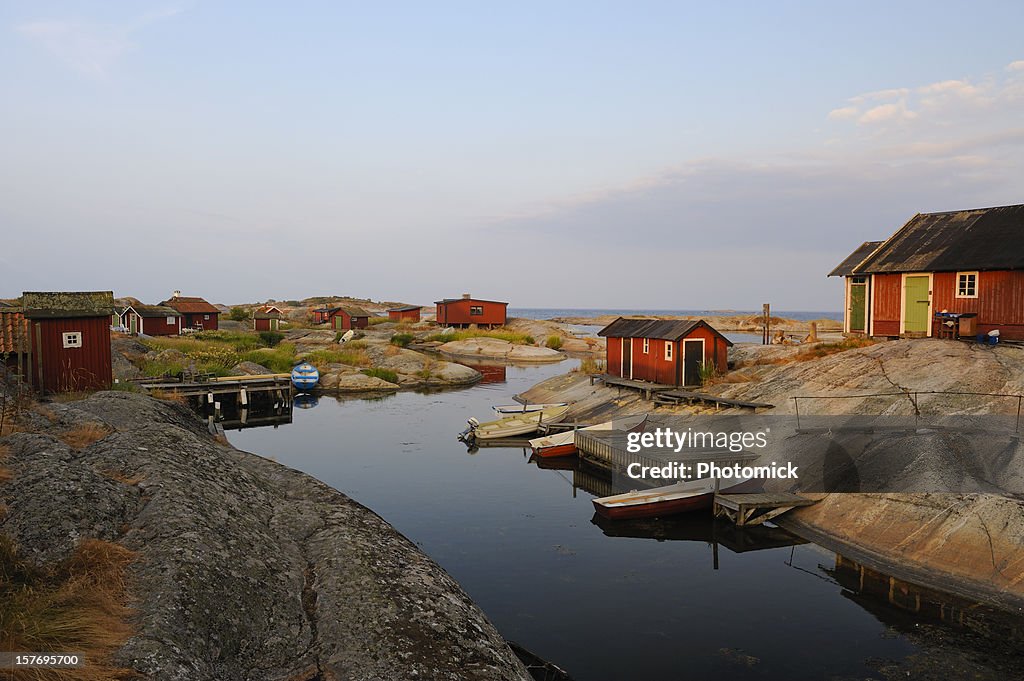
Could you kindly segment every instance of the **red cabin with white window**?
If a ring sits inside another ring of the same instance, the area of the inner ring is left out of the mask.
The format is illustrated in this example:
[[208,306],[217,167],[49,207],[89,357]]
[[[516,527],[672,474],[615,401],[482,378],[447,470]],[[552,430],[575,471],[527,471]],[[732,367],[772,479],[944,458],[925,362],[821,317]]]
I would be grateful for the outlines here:
[[436,323],[442,326],[463,327],[474,325],[489,327],[501,326],[506,324],[508,303],[474,298],[469,294],[463,294],[462,298],[435,300],[436,310]]
[[668,320],[619,318],[597,333],[606,338],[606,372],[612,376],[673,386],[696,386],[701,384],[700,370],[702,364],[714,365],[716,372],[727,371],[728,349],[733,343],[703,320]]
[[25,292],[22,299],[24,307],[23,316],[29,332],[29,373],[32,385],[42,393],[87,391],[108,389],[112,382],[110,323],[114,305],[112,291],[100,292]]
[[844,329],[847,333],[884,337],[921,337],[937,335],[949,318],[937,317],[937,313],[970,315],[972,332],[985,333],[997,329],[1002,339],[1024,339],[1024,204],[992,208],[916,215],[886,241],[865,242],[828,276],[843,276],[845,281]]

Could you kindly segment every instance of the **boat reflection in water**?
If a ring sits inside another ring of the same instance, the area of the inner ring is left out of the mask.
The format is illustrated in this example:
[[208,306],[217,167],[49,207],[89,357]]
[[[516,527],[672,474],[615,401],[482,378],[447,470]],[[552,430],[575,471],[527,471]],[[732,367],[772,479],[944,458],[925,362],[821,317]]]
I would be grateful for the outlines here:
[[319,396],[313,393],[298,393],[293,398],[293,403],[296,408],[303,409],[311,409],[316,407],[319,403]]
[[479,384],[486,384],[505,383],[507,379],[507,363],[497,360],[490,362],[481,360],[476,362],[460,361],[460,363],[479,372],[483,376]]

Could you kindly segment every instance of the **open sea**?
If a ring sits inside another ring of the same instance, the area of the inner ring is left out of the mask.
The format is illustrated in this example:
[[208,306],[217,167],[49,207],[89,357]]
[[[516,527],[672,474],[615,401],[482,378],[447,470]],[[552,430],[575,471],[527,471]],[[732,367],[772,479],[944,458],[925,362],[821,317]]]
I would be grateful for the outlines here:
[[[734,310],[730,309],[714,310],[688,309],[605,309],[570,308],[510,308],[508,310],[508,316],[535,319],[548,319],[558,317],[597,317],[607,315],[627,316],[632,315],[649,315],[654,316],[677,315],[695,316],[700,315],[761,315],[761,310]],[[842,321],[843,316],[841,311],[802,311],[772,310],[772,316],[804,321],[827,319]]]

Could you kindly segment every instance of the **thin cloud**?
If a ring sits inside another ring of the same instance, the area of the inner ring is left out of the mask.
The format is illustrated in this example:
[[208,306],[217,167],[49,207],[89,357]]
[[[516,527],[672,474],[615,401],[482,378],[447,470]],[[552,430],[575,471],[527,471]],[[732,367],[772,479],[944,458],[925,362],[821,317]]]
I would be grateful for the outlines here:
[[150,12],[123,23],[107,24],[57,20],[34,21],[18,25],[15,30],[73,69],[93,78],[105,78],[114,64],[126,54],[138,48],[133,36],[143,28],[179,14],[181,9],[169,8]]
[[868,110],[858,117],[857,122],[863,125],[871,125],[881,123],[905,121],[911,121],[918,117],[917,113],[908,109],[905,101],[899,101],[901,102],[879,105]]

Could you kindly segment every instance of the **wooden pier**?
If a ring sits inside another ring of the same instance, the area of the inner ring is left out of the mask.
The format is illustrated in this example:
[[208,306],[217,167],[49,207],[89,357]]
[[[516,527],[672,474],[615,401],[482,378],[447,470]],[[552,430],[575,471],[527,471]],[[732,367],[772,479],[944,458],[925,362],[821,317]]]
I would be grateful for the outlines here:
[[625,471],[632,464],[653,467],[662,467],[673,462],[695,465],[699,463],[713,463],[725,466],[748,463],[757,459],[759,455],[748,451],[733,452],[725,449],[691,450],[679,452],[646,448],[638,452],[629,452],[627,448],[626,434],[621,431],[592,431],[580,430],[574,435],[579,457],[602,468],[620,471]]
[[682,390],[670,390],[657,393],[654,397],[655,402],[663,404],[679,404],[683,402],[690,404],[699,402],[715,405],[716,412],[720,407],[731,408],[768,409],[775,408],[773,404],[739,400],[702,393]]
[[738,526],[759,525],[794,508],[811,505],[817,501],[792,493],[783,493],[716,494],[714,498],[714,517],[724,517]]
[[290,374],[267,374],[263,375],[230,376],[198,381],[176,381],[165,379],[148,379],[136,382],[150,392],[164,392],[198,399],[200,407],[205,404],[212,405],[219,412],[222,399],[234,400],[239,408],[247,408],[253,398],[260,399],[273,398],[282,405],[291,405],[292,395]]
[[[605,374],[602,380],[606,386],[615,386],[621,388],[627,388],[637,390],[645,394],[646,399],[650,400],[654,394],[674,389],[676,386],[651,382],[628,379]],[[594,379],[592,377],[591,385]]]

